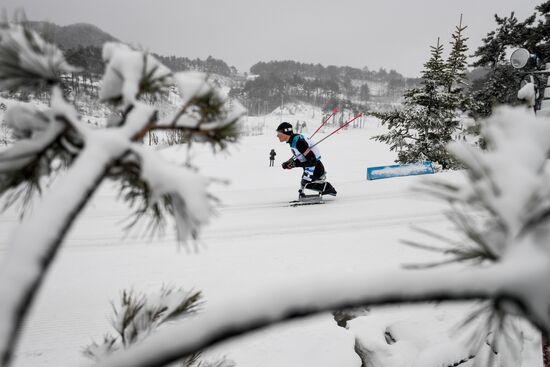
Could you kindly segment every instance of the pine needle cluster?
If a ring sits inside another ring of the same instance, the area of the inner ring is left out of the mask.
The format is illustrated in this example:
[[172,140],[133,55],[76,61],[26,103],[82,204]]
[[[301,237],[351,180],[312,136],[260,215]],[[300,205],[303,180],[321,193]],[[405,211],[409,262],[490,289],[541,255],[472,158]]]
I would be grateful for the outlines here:
[[[97,362],[118,350],[125,349],[147,337],[161,326],[185,317],[190,317],[200,309],[202,302],[201,292],[189,292],[171,287],[163,286],[158,294],[147,295],[133,291],[123,291],[118,305],[112,304],[112,310],[111,323],[115,334],[106,334],[101,343],[93,342],[82,351],[85,356]],[[179,364],[183,367],[199,366],[200,352],[186,358]]]

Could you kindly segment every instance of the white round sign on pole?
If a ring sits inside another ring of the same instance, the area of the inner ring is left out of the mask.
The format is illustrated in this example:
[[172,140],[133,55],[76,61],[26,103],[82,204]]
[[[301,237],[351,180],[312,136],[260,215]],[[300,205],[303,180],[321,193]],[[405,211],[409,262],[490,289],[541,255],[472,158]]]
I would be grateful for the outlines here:
[[527,50],[523,48],[519,48],[512,53],[510,57],[510,61],[512,66],[516,69],[520,69],[526,66],[531,56],[528,50]]

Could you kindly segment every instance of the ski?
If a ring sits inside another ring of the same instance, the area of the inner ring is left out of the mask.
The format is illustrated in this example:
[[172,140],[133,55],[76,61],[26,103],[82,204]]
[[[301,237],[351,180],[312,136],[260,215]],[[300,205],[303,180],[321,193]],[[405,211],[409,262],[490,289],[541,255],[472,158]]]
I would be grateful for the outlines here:
[[290,201],[289,204],[292,207],[298,206],[311,205],[324,204],[325,202],[322,197],[323,196],[317,195],[305,195],[307,196],[301,198],[297,200]]
[[304,206],[311,205],[316,205],[325,204],[325,202],[324,201],[312,202],[305,202],[297,200],[295,201],[293,201],[289,202],[289,206],[292,207]]

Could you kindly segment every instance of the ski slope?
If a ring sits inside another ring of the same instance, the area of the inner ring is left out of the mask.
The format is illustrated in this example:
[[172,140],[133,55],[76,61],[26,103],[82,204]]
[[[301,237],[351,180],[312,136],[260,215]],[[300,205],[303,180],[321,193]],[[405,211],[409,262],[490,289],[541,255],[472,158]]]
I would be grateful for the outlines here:
[[[451,180],[461,180],[460,172],[366,181],[366,167],[393,164],[394,154],[384,145],[369,139],[384,130],[376,119],[367,119],[363,128],[349,129],[335,135],[320,145],[328,179],[339,193],[336,198],[327,197],[325,205],[289,207],[287,202],[296,198],[302,169],[282,170],[279,165],[291,155],[288,145],[278,142],[273,128],[280,122],[279,115],[269,115],[264,135],[245,137],[226,154],[213,155],[208,147],[165,149],[164,153],[172,160],[184,161],[190,158],[207,176],[228,180],[229,184],[213,184],[212,191],[220,200],[217,217],[203,230],[199,243],[185,247],[178,246],[171,230],[162,239],[149,240],[137,229],[124,236],[122,227],[129,210],[116,199],[117,193],[109,182],[103,185],[72,229],[44,284],[27,323],[16,354],[15,367],[80,366],[92,364],[81,355],[82,348],[94,340],[99,341],[110,328],[108,317],[111,310],[110,302],[117,300],[123,288],[150,293],[165,284],[203,291],[206,302],[204,310],[228,297],[248,297],[273,285],[289,283],[301,277],[317,277],[322,282],[323,275],[335,271],[353,273],[353,269],[368,268],[374,273],[408,264],[433,260],[435,255],[401,245],[401,239],[426,240],[411,227],[420,226],[452,236],[453,232],[442,213],[445,208],[443,203],[411,191],[422,179],[445,178]],[[322,314],[310,318],[270,328],[217,346],[206,353],[207,357],[225,356],[241,367],[304,367],[359,367],[362,363],[354,352],[355,331],[338,327],[330,314]],[[398,323],[405,339],[417,347],[407,349],[395,349],[393,355],[410,364],[422,348],[433,341],[448,339],[447,330],[471,306],[467,305],[404,306],[372,310],[365,320],[374,315],[388,325]],[[9,211],[0,218],[0,257],[4,255],[10,231],[17,224],[17,213]],[[534,366],[540,358],[540,345],[534,336],[525,353],[525,366]],[[268,167],[269,152],[273,147],[277,152],[275,167]],[[317,123],[309,113],[299,118],[308,120],[308,128]],[[321,138],[331,130],[325,129],[317,138]],[[416,328],[424,331],[420,333],[410,332]]]

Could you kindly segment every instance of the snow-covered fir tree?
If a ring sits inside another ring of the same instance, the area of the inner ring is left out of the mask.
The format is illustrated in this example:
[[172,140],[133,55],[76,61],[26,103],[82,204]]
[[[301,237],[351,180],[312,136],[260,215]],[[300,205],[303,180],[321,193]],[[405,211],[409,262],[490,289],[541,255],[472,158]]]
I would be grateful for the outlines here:
[[462,16],[461,14],[459,25],[455,26],[455,31],[452,35],[452,41],[450,42],[451,48],[446,64],[447,70],[448,86],[447,91],[450,93],[454,91],[460,91],[464,89],[464,84],[467,79],[467,55],[468,47],[466,43],[468,38],[464,37],[463,33],[467,28],[467,26],[462,25]]
[[517,90],[520,84],[521,77],[520,73],[511,66],[506,59],[506,53],[509,46],[516,45],[519,39],[518,36],[523,33],[524,26],[534,20],[532,19],[520,23],[513,12],[510,16],[504,17],[495,16],[495,20],[497,24],[497,29],[488,33],[486,37],[482,40],[483,44],[475,51],[473,56],[478,59],[472,64],[475,67],[483,67],[488,69],[487,75],[483,78],[475,81],[472,90],[472,96],[478,103],[471,109],[476,117],[488,117],[492,112],[494,107],[502,104],[511,105],[516,105],[521,103],[517,98]]
[[[536,7],[534,14],[521,21],[512,13],[508,16],[501,16],[495,15],[496,28],[484,37],[482,45],[473,53],[476,60],[473,64],[474,67],[484,67],[488,72],[484,77],[475,81],[473,85],[473,97],[478,103],[471,109],[476,116],[486,117],[492,113],[494,107],[502,104],[515,105],[523,103],[517,97],[517,92],[525,70],[515,70],[507,60],[508,52],[512,49],[520,47],[526,48],[530,53],[537,55],[542,65],[550,61],[550,1],[546,0]],[[546,76],[539,74],[533,74],[540,85],[546,85]],[[538,104],[540,104],[541,94]]]
[[404,96],[403,109],[381,114],[382,123],[388,125],[388,133],[373,137],[374,139],[389,144],[392,151],[398,151],[397,163],[413,163],[421,161],[430,161],[438,163],[445,169],[456,167],[457,163],[446,150],[446,145],[453,140],[453,136],[459,124],[458,109],[460,102],[459,94],[448,91],[451,86],[462,78],[453,74],[449,70],[454,70],[458,73],[462,73],[461,63],[463,48],[458,42],[456,52],[450,60],[453,64],[450,68],[443,58],[443,46],[438,38],[436,45],[431,47],[431,57],[424,65],[422,73],[422,87],[407,90]]

